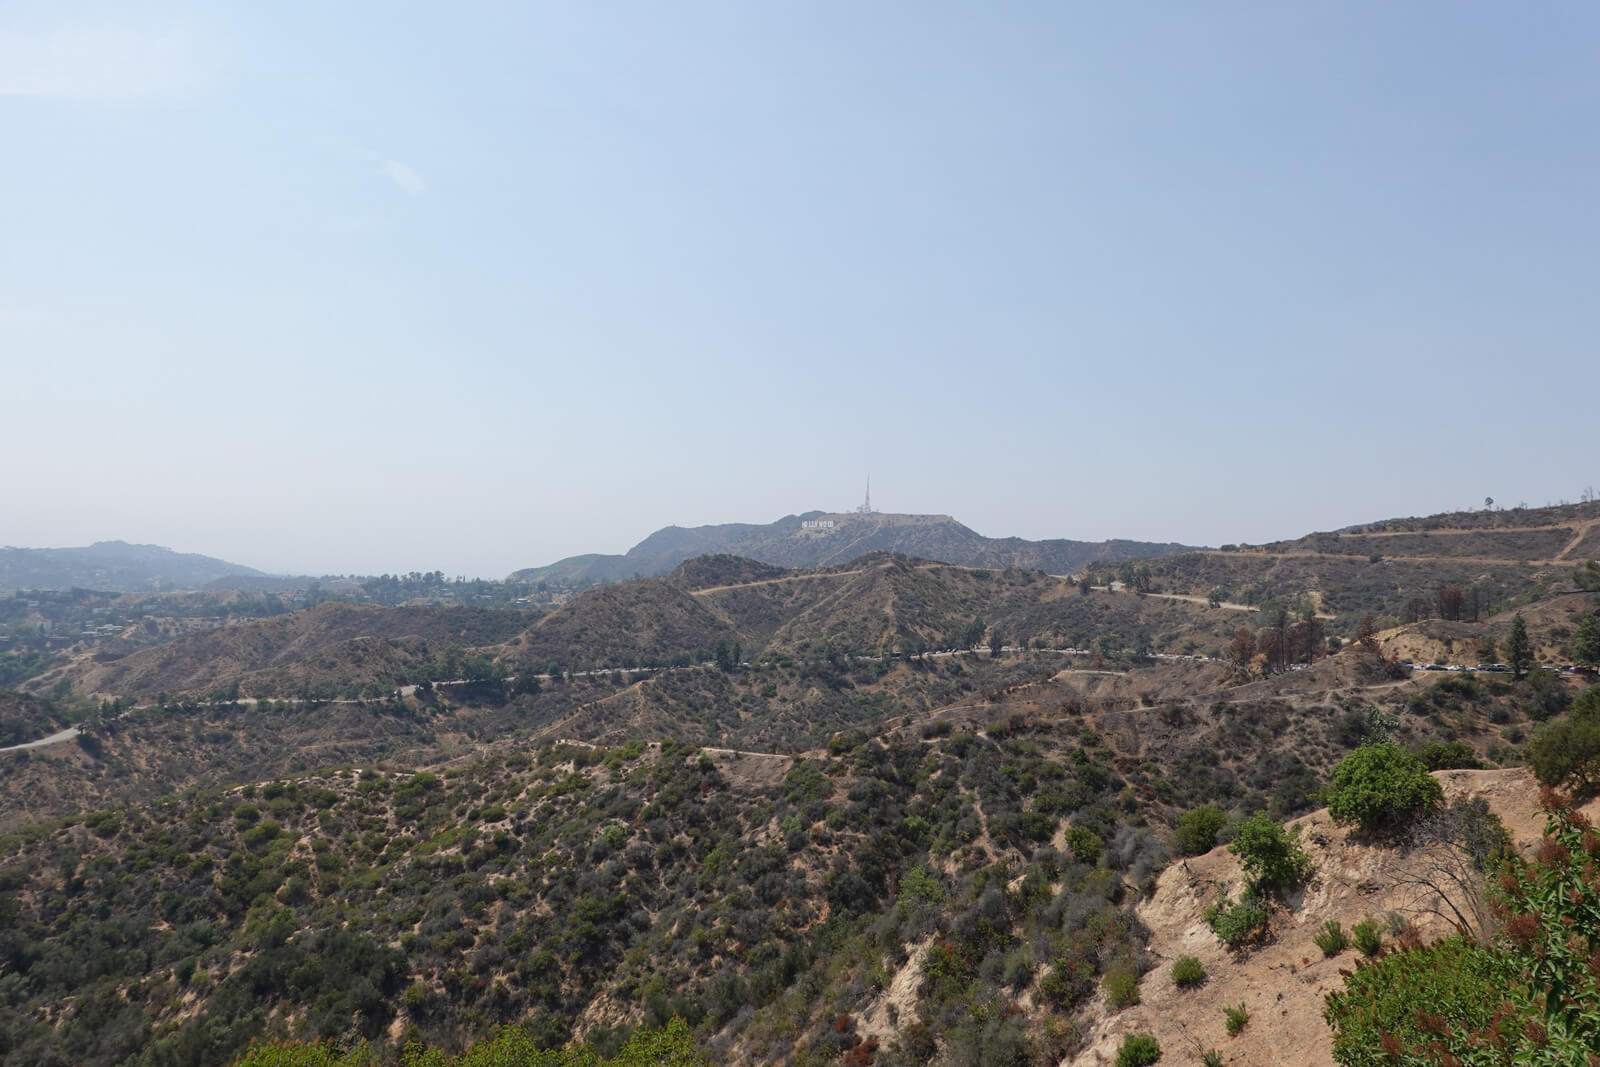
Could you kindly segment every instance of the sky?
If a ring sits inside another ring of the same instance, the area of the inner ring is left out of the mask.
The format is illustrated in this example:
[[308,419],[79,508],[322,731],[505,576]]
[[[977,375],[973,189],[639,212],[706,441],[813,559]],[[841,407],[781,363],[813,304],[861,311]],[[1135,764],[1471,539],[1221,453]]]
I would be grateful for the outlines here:
[[439,571],[490,578],[580,552],[622,552],[655,529],[854,508],[870,475],[873,504],[884,511],[950,514],[986,536],[1256,543],[1387,517],[1576,499],[1600,478],[1593,427],[1600,312],[1600,8],[1590,3],[945,3],[941,2],[195,3],[0,3],[0,545],[56,547],[123,538],[297,574]]

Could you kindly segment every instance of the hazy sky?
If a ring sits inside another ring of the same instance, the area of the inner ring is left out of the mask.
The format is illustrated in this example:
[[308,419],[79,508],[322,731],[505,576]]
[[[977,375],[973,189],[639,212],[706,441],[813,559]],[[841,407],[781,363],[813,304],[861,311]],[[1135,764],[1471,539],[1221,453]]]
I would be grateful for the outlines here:
[[882,510],[949,513],[986,535],[1258,542],[1361,521],[1483,504],[1571,500],[1600,478],[1594,423],[1600,329],[1600,8],[1591,3],[774,3],[7,3],[0,10],[0,545],[55,546],[118,538],[201,552],[272,570],[321,573],[426,570],[493,576],[581,551],[622,551],[655,529],[855,506],[868,473]]

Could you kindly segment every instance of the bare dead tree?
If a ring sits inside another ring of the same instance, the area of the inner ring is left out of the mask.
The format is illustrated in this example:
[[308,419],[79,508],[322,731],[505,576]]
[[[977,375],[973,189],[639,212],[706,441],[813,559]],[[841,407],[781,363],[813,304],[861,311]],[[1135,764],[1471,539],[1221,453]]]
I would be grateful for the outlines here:
[[1504,848],[1509,839],[1482,799],[1458,803],[1415,825],[1403,846],[1384,863],[1383,874],[1402,896],[1403,903],[1397,910],[1415,917],[1436,917],[1448,923],[1454,930],[1483,944],[1498,929],[1494,911],[1486,896],[1486,870],[1495,851]]

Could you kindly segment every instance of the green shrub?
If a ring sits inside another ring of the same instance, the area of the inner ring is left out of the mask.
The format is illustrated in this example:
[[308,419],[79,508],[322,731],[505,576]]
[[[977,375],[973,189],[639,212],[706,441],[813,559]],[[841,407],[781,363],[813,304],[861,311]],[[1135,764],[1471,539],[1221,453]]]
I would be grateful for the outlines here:
[[1202,1061],[1203,1067],[1223,1067],[1224,1061],[1221,1052],[1212,1048],[1202,1053]]
[[1245,1004],[1241,1002],[1237,1005],[1224,1008],[1226,1030],[1230,1036],[1235,1036],[1242,1031],[1249,1021],[1250,1014]]
[[1226,823],[1226,814],[1216,805],[1206,804],[1186,812],[1177,819],[1174,828],[1174,845],[1181,854],[1188,856],[1201,855],[1215,846],[1217,834]]
[[1140,1000],[1138,989],[1138,976],[1128,969],[1118,968],[1107,971],[1102,980],[1101,986],[1111,1010],[1118,1010],[1138,1004]]
[[1086,969],[1063,957],[1055,961],[1050,971],[1039,980],[1039,990],[1048,1002],[1063,1011],[1070,1011],[1093,992],[1092,978],[1084,973]]
[[1197,957],[1191,955],[1179,956],[1174,962],[1171,971],[1171,976],[1174,983],[1181,988],[1190,988],[1198,986],[1204,982],[1206,977],[1205,969]]
[[1504,920],[1502,936],[1484,945],[1461,935],[1424,947],[1392,951],[1344,976],[1344,989],[1327,997],[1324,1014],[1334,1032],[1333,1055],[1338,1063],[1360,1065],[1388,1062],[1558,1064],[1589,1064],[1600,1043],[1600,968],[1593,966],[1593,917],[1600,909],[1600,886],[1592,877],[1594,857],[1600,846],[1592,826],[1565,809],[1551,811],[1543,839],[1531,862],[1508,861],[1487,887],[1487,898]]
[[1229,850],[1238,856],[1254,887],[1259,890],[1290,888],[1310,876],[1313,866],[1309,858],[1299,846],[1296,833],[1291,833],[1267,814],[1258,812],[1238,824]]
[[1381,932],[1378,924],[1373,920],[1368,918],[1354,925],[1352,929],[1353,940],[1359,951],[1368,956],[1373,956],[1380,950],[1382,942]]
[[1125,1037],[1118,1050],[1115,1061],[1115,1067],[1146,1067],[1159,1061],[1162,1054],[1159,1044],[1153,1036],[1146,1034],[1133,1034]]
[[1318,933],[1314,935],[1314,940],[1326,959],[1337,955],[1350,945],[1350,941],[1338,920],[1330,919],[1325,921]]
[[1399,829],[1420,814],[1437,808],[1442,803],[1442,789],[1423,762],[1391,742],[1362,746],[1341,761],[1332,774],[1329,790],[1328,809],[1331,817],[1338,823],[1354,823],[1367,833],[1388,833]]
[[1066,832],[1066,843],[1078,859],[1085,864],[1092,866],[1097,864],[1103,851],[1104,842],[1098,835],[1086,827],[1074,826]]
[[1429,770],[1462,769],[1482,769],[1485,765],[1478,759],[1471,745],[1461,741],[1435,741],[1424,744],[1418,751],[1417,756]]
[[1226,946],[1236,950],[1267,924],[1268,916],[1265,908],[1257,898],[1248,895],[1236,905],[1229,897],[1222,897],[1214,904],[1207,907],[1203,914],[1204,919]]

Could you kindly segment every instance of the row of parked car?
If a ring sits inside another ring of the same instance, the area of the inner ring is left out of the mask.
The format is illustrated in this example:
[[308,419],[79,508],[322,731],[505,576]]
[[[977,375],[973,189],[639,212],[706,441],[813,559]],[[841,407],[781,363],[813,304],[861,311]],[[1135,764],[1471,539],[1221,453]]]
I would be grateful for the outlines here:
[[[1480,663],[1476,665],[1464,665],[1460,664],[1444,665],[1436,663],[1417,663],[1409,661],[1402,661],[1403,665],[1408,666],[1414,671],[1494,672],[1496,673],[1509,672],[1511,668],[1505,664],[1495,663]],[[1540,669],[1550,672],[1572,674],[1596,674],[1598,670],[1594,667],[1581,665],[1542,665]]]

